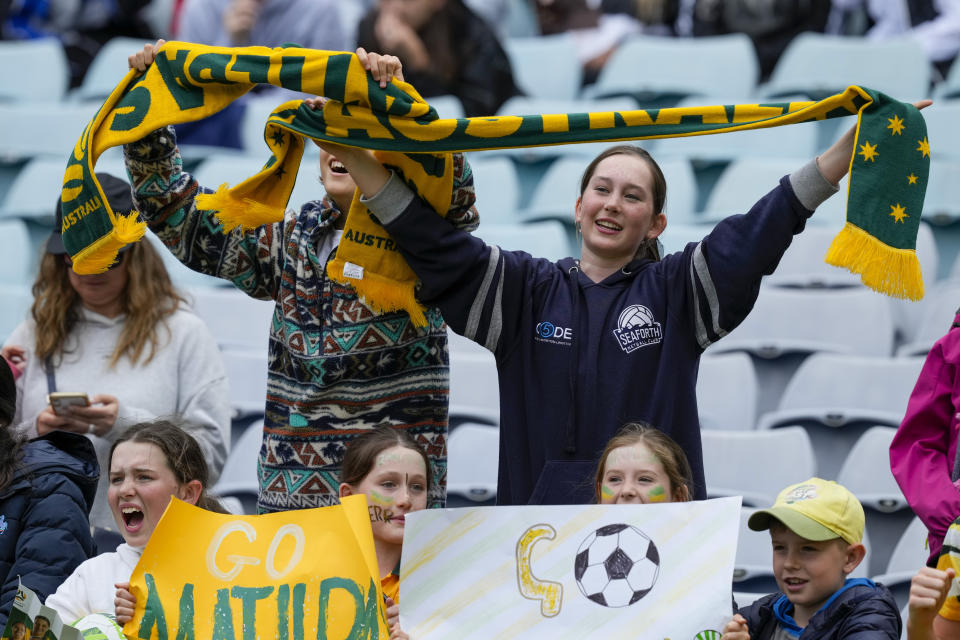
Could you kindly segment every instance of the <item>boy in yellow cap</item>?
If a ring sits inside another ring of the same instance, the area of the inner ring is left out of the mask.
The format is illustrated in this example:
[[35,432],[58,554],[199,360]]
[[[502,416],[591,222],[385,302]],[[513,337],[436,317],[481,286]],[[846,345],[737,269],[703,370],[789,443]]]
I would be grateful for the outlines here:
[[862,505],[846,488],[832,481],[813,478],[788,487],[780,493],[772,507],[753,513],[747,525],[755,531],[769,530],[772,542],[774,575],[781,592],[765,596],[739,611],[724,628],[722,640],[811,640],[851,638],[899,640],[901,633],[901,620],[895,600],[887,588],[864,578],[852,579],[847,577],[864,560],[865,548],[862,543],[865,521]]

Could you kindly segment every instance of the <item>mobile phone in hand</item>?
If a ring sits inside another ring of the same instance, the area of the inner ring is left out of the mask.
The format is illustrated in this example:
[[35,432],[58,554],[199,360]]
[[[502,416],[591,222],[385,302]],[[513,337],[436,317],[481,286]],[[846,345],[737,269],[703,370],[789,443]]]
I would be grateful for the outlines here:
[[69,406],[89,406],[90,403],[87,394],[82,392],[52,392],[47,395],[48,402],[57,416],[69,415]]

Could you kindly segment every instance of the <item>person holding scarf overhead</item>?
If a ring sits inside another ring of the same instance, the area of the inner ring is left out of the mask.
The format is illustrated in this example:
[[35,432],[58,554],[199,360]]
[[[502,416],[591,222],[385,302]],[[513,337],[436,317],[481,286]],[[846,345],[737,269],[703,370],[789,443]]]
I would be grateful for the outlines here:
[[738,325],[753,308],[763,276],[773,272],[792,239],[821,202],[837,191],[837,183],[847,173],[854,144],[853,129],[821,155],[782,180],[745,214],[723,219],[701,242],[688,244],[681,252],[659,257],[656,240],[666,227],[666,183],[656,162],[641,147],[618,145],[601,152],[586,168],[573,214],[581,240],[580,257],[553,262],[489,245],[457,229],[431,211],[392,170],[386,168],[367,150],[324,143],[320,146],[339,158],[359,186],[363,202],[394,239],[421,282],[418,299],[439,308],[452,329],[493,351],[499,367],[501,413],[498,504],[557,504],[590,502],[595,459],[618,427],[629,420],[656,423],[683,448],[692,466],[695,498],[706,497],[695,390],[700,354]]
[[[449,381],[446,329],[438,309],[428,309],[426,327],[414,326],[406,312],[377,313],[360,299],[355,290],[328,277],[327,266],[335,257],[356,184],[335,154],[320,152],[319,174],[327,196],[303,204],[299,211],[288,210],[282,222],[224,234],[215,217],[216,211],[198,210],[194,198],[202,190],[193,177],[184,171],[173,131],[167,127],[125,146],[126,164],[133,183],[136,209],[179,260],[194,270],[228,280],[249,296],[277,302],[269,340],[269,366],[263,443],[258,466],[260,488],[257,508],[261,513],[338,504],[341,461],[348,443],[381,423],[405,429],[428,454],[436,481],[430,489],[428,506],[442,506],[445,500],[447,415]],[[472,176],[460,155],[448,217],[463,231],[476,228]],[[403,79],[399,59],[358,50],[358,56],[382,87],[394,76]],[[129,57],[130,67],[143,71],[152,63],[162,40]]]

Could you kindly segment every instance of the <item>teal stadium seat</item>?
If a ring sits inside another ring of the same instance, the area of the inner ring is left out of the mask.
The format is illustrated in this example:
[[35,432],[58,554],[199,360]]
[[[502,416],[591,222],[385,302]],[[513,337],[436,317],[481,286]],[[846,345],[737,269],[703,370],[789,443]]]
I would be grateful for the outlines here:
[[507,39],[502,43],[509,59],[517,86],[528,96],[538,98],[573,99],[580,93],[582,78],[582,70],[574,40],[569,33],[555,35]]
[[69,73],[67,57],[59,40],[52,37],[29,40],[8,40],[0,41],[0,102],[33,101],[43,101],[56,102],[62,100],[66,93],[69,83]]

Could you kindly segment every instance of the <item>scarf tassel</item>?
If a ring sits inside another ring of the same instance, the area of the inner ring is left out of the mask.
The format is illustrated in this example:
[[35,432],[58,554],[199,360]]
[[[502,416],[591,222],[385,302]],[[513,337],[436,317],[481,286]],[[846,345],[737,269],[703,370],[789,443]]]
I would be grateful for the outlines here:
[[82,275],[91,275],[105,272],[116,262],[119,250],[125,246],[139,241],[145,234],[147,227],[145,222],[138,220],[138,214],[134,211],[127,215],[117,215],[113,222],[112,232],[86,247],[73,258],[73,268],[76,273]]
[[224,233],[228,233],[238,227],[246,231],[268,224],[277,222],[283,219],[284,210],[276,208],[254,200],[248,197],[238,197],[231,192],[228,183],[223,183],[213,194],[197,194],[194,199],[198,209],[216,211],[216,216],[223,227]]
[[825,257],[826,263],[846,269],[861,276],[861,281],[868,287],[894,297],[919,301],[924,295],[924,289],[921,267],[915,251],[910,249],[900,249],[890,246],[856,226],[847,222],[833,241]]
[[362,278],[358,279],[344,276],[345,263],[340,259],[330,260],[327,266],[327,274],[333,280],[351,285],[363,302],[378,314],[402,310],[408,314],[414,326],[423,328],[428,324],[424,308],[416,299],[414,293],[416,280],[404,281],[386,277],[369,270],[364,271]]

